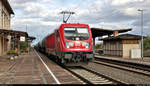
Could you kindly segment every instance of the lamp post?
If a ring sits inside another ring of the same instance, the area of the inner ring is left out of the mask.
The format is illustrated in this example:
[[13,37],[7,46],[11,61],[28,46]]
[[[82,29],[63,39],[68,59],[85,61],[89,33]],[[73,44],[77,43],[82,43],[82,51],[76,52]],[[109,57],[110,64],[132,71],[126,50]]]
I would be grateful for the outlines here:
[[139,9],[137,10],[141,12],[141,57],[143,60],[143,10],[141,9]]

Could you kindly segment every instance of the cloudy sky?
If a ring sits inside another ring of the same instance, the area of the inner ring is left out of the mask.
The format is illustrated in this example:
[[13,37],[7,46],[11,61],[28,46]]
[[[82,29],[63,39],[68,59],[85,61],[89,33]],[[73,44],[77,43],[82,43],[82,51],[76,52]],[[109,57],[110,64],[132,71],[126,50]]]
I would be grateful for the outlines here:
[[140,19],[141,15],[139,11],[136,10],[140,9],[144,9],[144,35],[149,35],[150,37],[150,27],[149,29],[150,23],[150,0],[9,0],[10,4],[15,12],[15,16],[12,16],[11,24],[11,28],[15,30],[26,31],[26,26],[27,28],[27,32],[28,32],[30,36],[35,36],[37,39],[33,42],[35,43],[39,41],[45,36],[50,33],[57,27],[62,23],[62,15],[59,13],[62,11],[71,11],[75,12],[75,14],[71,16],[71,17],[68,22],[75,23],[80,23],[89,24],[91,28],[92,27],[96,27],[112,29],[116,29],[133,28],[133,30],[128,33],[136,34],[140,34],[141,29],[140,24]]

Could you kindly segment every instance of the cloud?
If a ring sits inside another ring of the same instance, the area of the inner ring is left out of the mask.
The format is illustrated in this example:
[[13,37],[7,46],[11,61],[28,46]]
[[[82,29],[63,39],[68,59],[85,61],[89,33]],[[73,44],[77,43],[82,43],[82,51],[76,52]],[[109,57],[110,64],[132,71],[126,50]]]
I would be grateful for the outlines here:
[[[16,15],[15,16],[12,20],[12,28],[15,29],[25,31],[26,24],[27,26],[28,24],[29,31],[28,31],[30,35],[37,37],[37,38],[36,42],[40,40],[49,33],[51,33],[56,27],[62,23],[62,15],[59,13],[64,10],[73,11],[75,12],[75,14],[71,16],[68,22],[75,23],[82,23],[89,24],[91,28],[92,27],[101,27],[105,28],[116,29],[128,28],[130,27],[134,29],[130,33],[136,34],[140,34],[140,12],[136,11],[139,9],[144,9],[144,25],[145,31],[144,29],[145,34],[149,34],[148,29],[149,31],[150,21],[150,17],[149,19],[150,11],[150,0],[83,0],[77,0],[79,1],[73,0],[11,0],[10,3]],[[46,32],[45,33],[45,34],[42,33]],[[21,28],[16,28],[19,27]]]
[[132,3],[140,3],[145,1],[143,0],[113,0],[112,3],[112,5],[118,6],[122,5],[126,5]]
[[132,8],[125,8],[123,11],[125,15],[134,16],[138,15],[137,8],[136,8],[130,7]]

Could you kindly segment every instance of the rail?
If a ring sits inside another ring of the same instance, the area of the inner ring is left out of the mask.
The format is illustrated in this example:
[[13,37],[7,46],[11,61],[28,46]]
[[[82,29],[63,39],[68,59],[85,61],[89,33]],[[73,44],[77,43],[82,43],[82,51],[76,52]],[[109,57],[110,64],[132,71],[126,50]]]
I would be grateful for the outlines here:
[[76,76],[81,80],[87,84],[128,84],[120,81],[118,81],[104,75],[98,73],[92,70],[82,66],[83,67],[79,66],[81,67],[73,67],[67,68],[69,67],[65,68],[65,69],[72,73],[72,74]]
[[150,66],[142,64],[133,63],[129,62],[120,61],[108,59],[95,57],[96,62],[95,60],[94,63],[103,65],[115,68],[123,70],[132,72],[140,74],[147,76],[150,76],[150,69],[149,68]]

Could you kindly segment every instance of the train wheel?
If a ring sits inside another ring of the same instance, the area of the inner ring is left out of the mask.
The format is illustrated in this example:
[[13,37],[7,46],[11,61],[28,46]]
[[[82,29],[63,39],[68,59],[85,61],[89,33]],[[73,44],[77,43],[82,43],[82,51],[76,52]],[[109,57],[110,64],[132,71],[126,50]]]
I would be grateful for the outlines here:
[[61,59],[61,63],[63,64],[64,63],[64,59],[62,57]]
[[59,59],[57,55],[55,60],[58,64],[59,63]]

